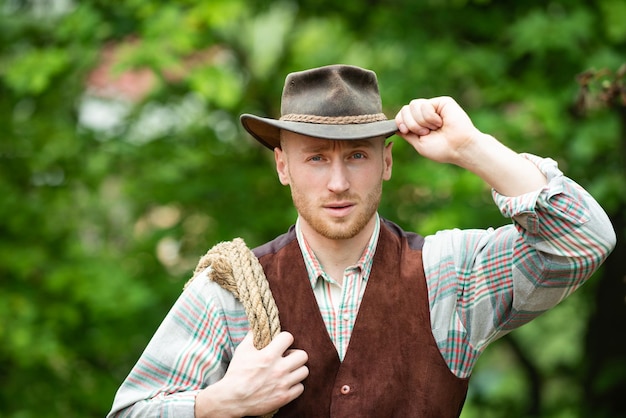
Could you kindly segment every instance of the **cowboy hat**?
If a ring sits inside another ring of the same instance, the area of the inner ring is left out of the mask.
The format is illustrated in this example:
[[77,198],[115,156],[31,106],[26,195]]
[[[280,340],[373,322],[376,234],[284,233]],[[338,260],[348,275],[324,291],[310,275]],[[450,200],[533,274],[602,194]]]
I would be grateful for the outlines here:
[[280,146],[280,130],[286,130],[313,137],[336,140],[356,140],[382,136],[389,137],[397,131],[395,120],[389,120],[382,112],[382,104],[379,92],[376,74],[372,71],[349,65],[331,65],[288,74],[286,78],[281,101],[281,119],[266,118],[248,114],[242,114],[240,120],[244,128],[257,140],[270,149]]

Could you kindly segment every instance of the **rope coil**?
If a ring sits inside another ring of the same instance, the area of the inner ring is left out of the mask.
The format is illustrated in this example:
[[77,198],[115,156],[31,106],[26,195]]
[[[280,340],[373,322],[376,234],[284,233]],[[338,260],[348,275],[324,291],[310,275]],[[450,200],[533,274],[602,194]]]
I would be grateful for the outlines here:
[[[210,249],[200,260],[194,271],[194,275],[185,285],[185,289],[198,274],[210,267],[208,277],[235,296],[243,304],[253,335],[255,348],[259,350],[268,345],[281,331],[277,307],[262,267],[257,258],[241,238],[237,238],[232,241],[222,242]],[[263,416],[263,418],[271,418],[277,411]]]

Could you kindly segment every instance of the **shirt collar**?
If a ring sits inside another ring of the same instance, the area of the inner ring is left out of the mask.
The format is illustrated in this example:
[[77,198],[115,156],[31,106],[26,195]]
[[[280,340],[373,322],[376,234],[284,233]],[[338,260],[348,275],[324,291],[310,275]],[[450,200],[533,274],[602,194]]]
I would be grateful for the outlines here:
[[[308,244],[301,230],[300,218],[298,216],[295,227],[297,240],[302,253],[310,282],[314,288],[320,278],[333,283],[334,282],[324,271],[316,256]],[[357,263],[349,268],[359,269],[361,278],[367,282],[372,267],[373,259],[378,240],[380,229],[380,218],[377,212],[375,215],[375,226],[371,237],[360,258]]]

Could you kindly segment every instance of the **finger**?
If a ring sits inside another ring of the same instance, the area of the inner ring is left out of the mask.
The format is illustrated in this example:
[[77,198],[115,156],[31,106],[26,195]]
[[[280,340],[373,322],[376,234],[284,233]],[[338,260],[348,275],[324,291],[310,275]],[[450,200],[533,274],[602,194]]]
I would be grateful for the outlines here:
[[443,121],[438,111],[438,106],[439,101],[435,99],[430,99],[428,100],[422,99],[414,100],[409,104],[412,114],[418,124],[422,127],[427,128],[430,130],[437,130],[443,125]]
[[309,375],[309,370],[306,366],[302,366],[292,372],[287,376],[285,381],[286,387],[290,388],[297,385],[302,383]]
[[403,135],[404,135],[410,132],[407,126],[404,121],[403,114],[403,109],[407,106],[403,106],[400,111],[396,114],[395,121],[399,132]]
[[254,337],[252,331],[249,331],[237,346],[235,347],[234,358],[245,358],[256,351],[258,351],[254,345]]
[[240,346],[246,348],[250,347],[254,347],[254,336],[252,331],[250,329],[246,335],[239,345]]
[[295,379],[295,382],[301,382],[309,376],[309,368],[306,366],[301,366],[292,373]]
[[305,365],[308,361],[308,354],[303,350],[299,350],[293,349],[284,355],[285,364],[288,370],[292,371],[297,369]]
[[293,343],[294,339],[293,335],[289,332],[283,331],[278,334],[263,350],[269,351],[273,354],[277,355],[283,355],[287,350]]
[[[414,143],[415,141],[419,141],[420,137],[417,135],[411,132],[407,129],[406,133],[405,133],[400,130],[397,134],[408,142],[410,143]],[[405,124],[403,126],[406,128]]]
[[288,403],[299,397],[304,391],[305,389],[303,384],[302,383],[298,383],[289,388],[287,392],[287,396],[289,400],[285,403]]
[[423,99],[417,99],[410,102],[410,104],[404,106],[399,113],[401,122],[406,128],[402,133],[406,134],[413,133],[419,136],[426,135],[430,132],[430,128],[425,125],[425,120],[422,114],[422,105],[425,100]]

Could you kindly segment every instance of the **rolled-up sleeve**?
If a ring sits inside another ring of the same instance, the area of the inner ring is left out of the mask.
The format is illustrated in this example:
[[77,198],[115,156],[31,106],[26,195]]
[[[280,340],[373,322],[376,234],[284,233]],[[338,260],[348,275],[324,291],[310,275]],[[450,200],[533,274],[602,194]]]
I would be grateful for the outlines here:
[[557,304],[583,284],[598,268],[614,248],[616,241],[615,232],[606,213],[589,193],[562,173],[554,160],[522,153],[546,175],[547,185],[539,190],[516,197],[503,196],[492,190],[493,198],[501,213],[512,220],[511,224],[496,229],[476,230],[444,230],[426,238],[423,252],[424,266],[428,284],[433,332],[442,353],[452,371],[458,376],[468,377],[479,355],[488,344],[512,330],[530,321]]
[[[544,159],[528,154],[521,155],[533,162],[544,174],[548,180],[547,186],[536,192],[516,197],[505,197],[492,190],[494,200],[505,217],[511,218],[520,236],[516,241],[512,262],[514,274],[522,288],[551,287],[567,289],[559,300],[548,300],[545,309],[550,307],[582,284],[595,271],[611,252],[616,242],[615,232],[606,213],[589,193],[572,180],[564,176],[553,159]],[[520,308],[529,301],[524,300],[522,292],[516,292],[516,296],[520,299]],[[543,259],[540,263],[527,262],[534,257]],[[533,269],[533,265],[542,266],[539,270]],[[521,286],[524,281],[529,281],[528,286]]]

